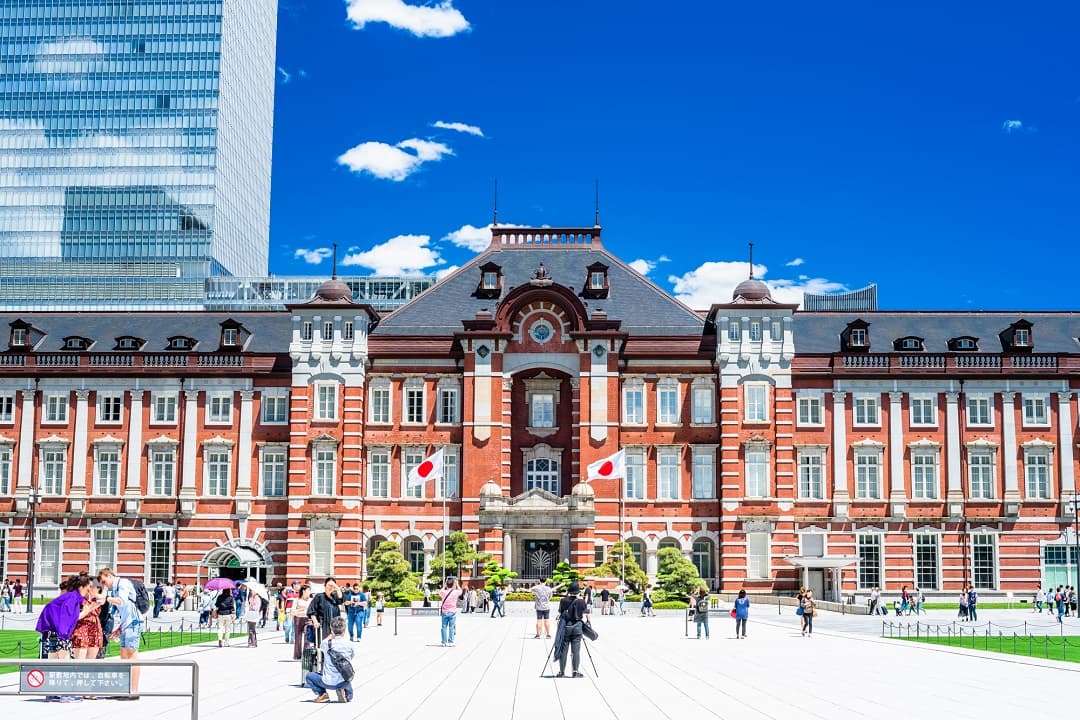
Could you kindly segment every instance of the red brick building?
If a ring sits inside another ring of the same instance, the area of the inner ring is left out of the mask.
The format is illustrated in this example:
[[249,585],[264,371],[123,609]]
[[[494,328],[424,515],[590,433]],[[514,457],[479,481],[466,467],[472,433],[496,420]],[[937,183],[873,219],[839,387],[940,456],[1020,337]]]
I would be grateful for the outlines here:
[[[0,317],[9,337],[0,357],[0,557],[5,576],[26,578],[31,499],[36,497],[35,562],[38,589],[51,593],[64,573],[108,564],[129,575],[193,582],[218,574],[276,579],[361,574],[366,555],[382,539],[397,540],[416,571],[423,571],[449,532],[462,529],[483,550],[526,577],[547,574],[560,559],[588,569],[623,537],[651,575],[661,547],[678,547],[718,589],[786,593],[807,582],[829,596],[912,585],[951,595],[969,580],[987,592],[1030,593],[1036,583],[1075,582],[1075,368],[1080,362],[1080,316],[1069,313],[808,313],[773,301],[763,282],[742,282],[731,301],[702,312],[687,308],[608,252],[597,228],[495,228],[491,248],[406,305],[384,317],[355,302],[342,282],[327,282],[312,301],[278,313],[30,313]],[[622,448],[628,452],[625,482],[580,483],[585,466]],[[439,448],[446,459],[444,482],[410,489],[407,472]]]

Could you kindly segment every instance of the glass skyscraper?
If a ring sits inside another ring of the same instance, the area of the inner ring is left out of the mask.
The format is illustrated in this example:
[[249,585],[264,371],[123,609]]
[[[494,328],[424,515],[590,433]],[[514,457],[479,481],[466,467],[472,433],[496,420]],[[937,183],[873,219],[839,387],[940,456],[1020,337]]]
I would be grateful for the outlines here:
[[0,0],[0,303],[14,295],[130,302],[205,296],[204,280],[212,275],[265,276],[268,272],[269,220],[277,0]]

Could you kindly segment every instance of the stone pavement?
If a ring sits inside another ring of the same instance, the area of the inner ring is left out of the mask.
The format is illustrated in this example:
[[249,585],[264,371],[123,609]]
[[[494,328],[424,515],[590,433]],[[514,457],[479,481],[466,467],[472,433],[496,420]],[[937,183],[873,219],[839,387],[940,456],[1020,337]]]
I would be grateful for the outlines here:
[[[733,622],[724,612],[711,617],[712,640],[685,638],[682,613],[665,613],[655,618],[593,616],[600,639],[590,645],[598,676],[583,653],[584,680],[539,677],[551,642],[533,639],[533,620],[525,607],[515,607],[504,620],[477,614],[459,617],[457,648],[440,648],[438,617],[400,617],[397,637],[390,612],[382,629],[372,625],[358,644],[356,698],[352,704],[315,705],[309,690],[299,688],[300,670],[278,633],[263,634],[258,649],[204,645],[143,655],[197,660],[202,674],[200,718],[234,718],[246,716],[333,719],[372,718],[565,718],[773,718],[885,718],[911,714],[955,720],[1027,717],[1038,707],[1059,708],[1067,687],[1080,680],[1080,665],[930,647],[879,639],[880,620],[821,613],[814,638],[801,638],[795,616],[761,606],[752,612],[747,640],[734,640]],[[167,719],[188,719],[186,700],[144,698],[137,703],[96,700],[67,705],[47,704],[36,698],[0,698],[0,711],[31,712],[33,717],[90,720],[137,715]],[[143,689],[183,686],[183,672],[144,670]],[[1023,611],[986,611],[986,619],[1003,621]],[[16,676],[3,675],[0,685],[9,690]]]

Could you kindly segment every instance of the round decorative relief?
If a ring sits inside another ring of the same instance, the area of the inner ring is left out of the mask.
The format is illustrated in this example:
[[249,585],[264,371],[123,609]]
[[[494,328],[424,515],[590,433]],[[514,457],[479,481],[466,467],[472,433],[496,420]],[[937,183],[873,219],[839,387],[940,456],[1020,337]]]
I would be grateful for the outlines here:
[[538,320],[532,324],[530,331],[530,335],[535,342],[542,344],[547,342],[554,336],[554,331],[551,325],[546,320]]

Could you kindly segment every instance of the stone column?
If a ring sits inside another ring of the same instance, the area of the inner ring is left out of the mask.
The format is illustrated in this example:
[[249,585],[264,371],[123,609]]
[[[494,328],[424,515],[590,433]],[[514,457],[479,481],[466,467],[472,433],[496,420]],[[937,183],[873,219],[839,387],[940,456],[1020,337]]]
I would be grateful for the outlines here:
[[1019,502],[1018,476],[1017,469],[1018,460],[1017,451],[1015,401],[1016,393],[1012,392],[1001,392],[1003,411],[1002,416],[1003,448],[1002,460],[1004,468],[1004,476],[1005,488],[1004,497],[1005,501]]
[[946,400],[946,461],[947,501],[949,505],[949,515],[962,515],[962,505],[954,505],[962,502],[964,497],[961,469],[961,451],[959,417],[959,392],[946,392],[945,396]]
[[569,529],[564,529],[562,532],[562,536],[560,544],[560,559],[565,562],[571,563],[573,567],[571,539],[571,533]]
[[124,495],[136,498],[142,497],[141,475],[143,443],[142,437],[143,421],[143,402],[144,390],[130,390],[131,401],[129,416],[128,450],[125,488]]
[[16,494],[24,498],[28,497],[31,485],[34,458],[33,445],[35,418],[35,402],[36,390],[23,390],[19,442],[19,457]]
[[250,390],[241,390],[239,394],[241,399],[237,462],[237,495],[250,497],[253,493],[252,482],[252,442],[253,420],[253,398],[254,392]]
[[839,516],[846,516],[849,498],[848,485],[847,462],[848,450],[846,436],[846,402],[847,392],[832,390],[833,402],[832,422],[833,434],[833,493],[834,513]]
[[72,462],[72,473],[71,494],[73,501],[81,498],[85,499],[87,490],[86,473],[88,442],[87,432],[88,418],[88,401],[89,391],[84,389],[75,390],[76,402]]
[[889,416],[889,474],[888,495],[890,503],[891,513],[894,517],[903,517],[905,513],[905,507],[907,496],[905,481],[902,402],[904,396],[903,392],[888,392],[890,405]]
[[180,491],[180,497],[194,498],[197,494],[196,483],[196,456],[199,419],[198,414],[198,399],[200,390],[184,390],[184,400],[183,421],[184,431],[182,441],[182,477]]
[[658,571],[658,562],[657,549],[653,548],[646,548],[645,552],[646,568],[646,574],[651,578],[655,578]]
[[503,560],[502,565],[507,570],[512,570],[512,543],[511,534],[504,530],[503,533]]
[[1075,487],[1073,437],[1073,422],[1071,418],[1071,391],[1063,391],[1058,393],[1059,405],[1058,417],[1060,469],[1060,497],[1063,502],[1073,500],[1076,491]]

